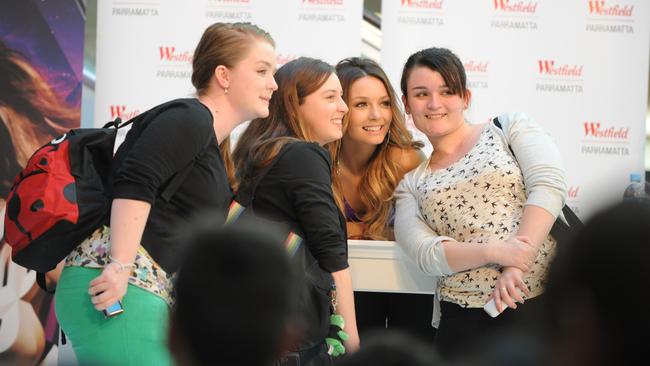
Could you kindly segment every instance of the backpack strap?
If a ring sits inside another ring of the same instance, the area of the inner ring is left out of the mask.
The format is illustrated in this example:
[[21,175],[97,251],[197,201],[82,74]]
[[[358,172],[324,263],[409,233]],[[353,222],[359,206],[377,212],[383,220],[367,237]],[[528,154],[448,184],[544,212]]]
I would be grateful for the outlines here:
[[190,163],[174,175],[169,182],[165,187],[160,195],[160,196],[164,201],[169,202],[172,197],[184,182],[195,164],[203,155],[207,151],[210,144],[210,139],[207,143],[201,150],[194,158]]
[[[498,121],[498,117],[495,117],[493,120],[493,124],[501,130],[503,131],[503,128],[499,120]],[[514,152],[512,148],[508,142],[508,147],[511,153],[516,162],[516,157]]]

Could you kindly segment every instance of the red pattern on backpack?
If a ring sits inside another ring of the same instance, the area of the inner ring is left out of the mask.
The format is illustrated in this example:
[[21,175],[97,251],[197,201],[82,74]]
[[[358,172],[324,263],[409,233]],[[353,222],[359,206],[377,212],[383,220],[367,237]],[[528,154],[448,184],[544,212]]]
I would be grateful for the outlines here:
[[29,160],[26,167],[16,178],[14,182],[14,187],[7,198],[7,216],[10,220],[5,220],[5,235],[8,242],[12,243],[14,256],[29,244],[60,222],[65,221],[76,224],[79,217],[79,209],[76,203],[75,180],[71,173],[69,155],[69,142],[65,136],[55,140],[36,151]]

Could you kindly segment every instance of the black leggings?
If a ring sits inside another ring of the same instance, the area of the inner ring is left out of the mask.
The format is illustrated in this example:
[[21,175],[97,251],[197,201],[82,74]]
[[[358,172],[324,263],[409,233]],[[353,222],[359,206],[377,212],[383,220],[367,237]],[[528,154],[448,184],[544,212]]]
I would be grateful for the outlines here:
[[517,304],[517,309],[507,309],[495,318],[490,317],[482,308],[464,308],[456,304],[444,301],[441,302],[441,317],[434,344],[441,356],[448,360],[452,360],[461,355],[477,348],[493,334],[512,330],[516,328],[525,328],[533,326],[543,303],[543,298],[536,297],[532,299],[526,300],[525,304]]
[[432,343],[435,335],[435,329],[431,325],[433,305],[433,295],[371,292],[354,292],[357,325],[361,339],[367,331],[382,329],[400,330],[415,336],[428,343]]

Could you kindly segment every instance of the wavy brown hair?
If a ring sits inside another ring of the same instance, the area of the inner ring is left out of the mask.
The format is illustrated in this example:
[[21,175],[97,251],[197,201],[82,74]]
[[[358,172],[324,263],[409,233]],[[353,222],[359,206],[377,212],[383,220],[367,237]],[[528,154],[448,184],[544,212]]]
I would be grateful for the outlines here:
[[[349,92],[353,83],[359,79],[366,76],[374,77],[383,83],[389,96],[392,114],[389,131],[383,143],[377,145],[375,150],[357,188],[362,202],[368,211],[359,218],[367,225],[366,235],[370,238],[376,240],[387,240],[386,230],[393,201],[393,195],[397,185],[405,173],[398,162],[390,156],[392,150],[420,149],[423,145],[419,142],[414,142],[406,126],[402,111],[400,110],[397,97],[385,73],[377,63],[369,59],[353,57],[342,60],[336,66],[336,72],[341,82],[343,89],[343,98],[349,106]],[[334,196],[340,210],[344,212],[344,192],[337,169],[333,169],[332,179]],[[342,141],[349,124],[349,112],[344,116],[343,125],[344,134],[342,139],[328,144],[328,148],[334,164],[338,164],[339,157]]]
[[295,141],[316,141],[307,124],[300,120],[299,113],[299,106],[303,104],[306,97],[319,89],[335,71],[332,66],[320,60],[306,57],[301,57],[287,63],[278,69],[274,76],[279,89],[273,93],[270,101],[268,117],[253,120],[240,137],[233,154],[233,158],[239,183],[252,180],[258,172],[270,164],[285,144]]
[[0,182],[0,198],[5,198],[12,184],[14,177],[26,164],[28,160],[35,150],[53,138],[73,128],[79,127],[80,119],[80,112],[78,108],[71,107],[61,98],[54,91],[44,78],[29,62],[25,57],[0,42],[0,125]]

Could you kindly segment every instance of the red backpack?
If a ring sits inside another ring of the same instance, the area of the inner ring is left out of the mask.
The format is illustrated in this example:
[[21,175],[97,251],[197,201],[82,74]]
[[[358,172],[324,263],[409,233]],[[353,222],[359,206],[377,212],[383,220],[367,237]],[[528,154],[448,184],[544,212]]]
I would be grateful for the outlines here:
[[[12,248],[12,260],[21,266],[43,273],[51,270],[96,229],[109,224],[112,195],[114,142],[119,129],[147,118],[153,118],[165,109],[176,104],[172,101],[153,108],[124,123],[118,118],[101,128],[84,128],[72,130],[38,149],[28,161],[26,167],[17,175],[7,198],[4,239]],[[193,161],[174,175],[161,189],[158,197],[168,202],[186,178],[193,165]],[[207,144],[200,154],[207,150]]]
[[12,248],[12,258],[17,264],[41,272],[46,272],[52,269],[80,243],[102,224],[107,224],[111,202],[106,189],[109,185],[114,143],[118,129],[131,123],[130,121],[120,125],[121,120],[118,118],[101,128],[85,128],[72,130],[38,149],[28,161],[26,167],[17,175],[7,198],[4,222],[4,239]]

